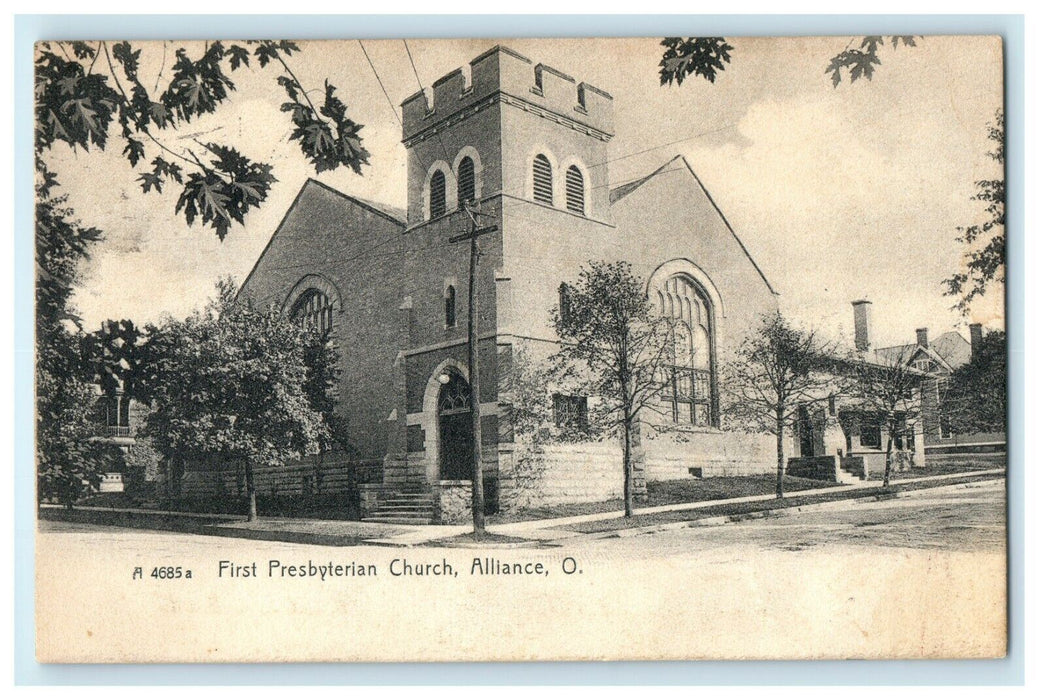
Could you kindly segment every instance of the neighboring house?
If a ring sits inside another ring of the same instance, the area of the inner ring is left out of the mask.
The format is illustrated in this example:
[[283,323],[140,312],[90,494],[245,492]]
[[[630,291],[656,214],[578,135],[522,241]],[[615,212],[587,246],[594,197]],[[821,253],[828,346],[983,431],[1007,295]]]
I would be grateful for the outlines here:
[[96,406],[98,431],[97,441],[118,447],[121,457],[104,475],[99,487],[99,492],[141,491],[145,483],[159,479],[159,470],[156,458],[148,444],[138,434],[149,408],[127,397],[120,388],[107,392],[99,386]]
[[923,385],[923,412],[925,453],[927,461],[963,459],[980,459],[992,461],[1006,461],[1006,433],[960,433],[952,430],[947,414],[941,411],[941,405],[951,373],[968,363],[982,340],[982,324],[970,324],[970,341],[956,331],[949,331],[930,342],[927,328],[916,329],[916,343],[878,349],[874,353],[883,358],[891,358],[900,353],[910,353],[913,358],[913,365],[932,376]]
[[[402,102],[403,141],[408,153],[408,195],[406,212],[347,195],[311,179],[305,183],[240,290],[258,303],[279,303],[291,318],[329,330],[343,357],[340,397],[356,449],[355,462],[377,472],[361,489],[364,511],[402,500],[442,521],[467,519],[470,450],[467,352],[468,244],[448,243],[470,225],[462,204],[474,201],[497,232],[482,237],[478,273],[482,448],[489,503],[511,503],[517,488],[514,436],[506,408],[511,396],[507,369],[522,353],[537,359],[552,352],[558,342],[549,318],[564,282],[573,281],[589,259],[627,260],[644,280],[659,312],[685,321],[693,344],[693,360],[675,370],[682,379],[664,395],[665,412],[680,438],[643,440],[646,479],[687,478],[695,467],[705,476],[762,472],[774,468],[774,438],[726,432],[719,428],[719,371],[729,352],[765,313],[777,309],[777,295],[688,162],[678,155],[644,177],[617,186],[608,169],[608,145],[614,133],[611,95],[499,45]],[[546,503],[608,499],[621,494],[620,444],[605,442],[548,446],[542,476],[528,485]],[[256,474],[257,492],[276,496],[347,489],[344,459],[333,472],[311,460]],[[236,469],[214,466],[185,470],[185,493],[242,491]],[[588,397],[556,395],[555,415],[584,416]]]

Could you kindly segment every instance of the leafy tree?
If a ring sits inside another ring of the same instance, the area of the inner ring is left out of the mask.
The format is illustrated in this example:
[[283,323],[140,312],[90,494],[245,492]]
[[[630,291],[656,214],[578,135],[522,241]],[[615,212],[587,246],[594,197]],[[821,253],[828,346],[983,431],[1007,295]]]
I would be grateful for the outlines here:
[[201,312],[196,312],[184,321],[170,319],[150,333],[148,356],[150,372],[145,388],[154,410],[146,419],[145,433],[151,436],[157,449],[168,459],[190,456],[211,455],[241,462],[248,501],[248,520],[256,519],[257,511],[253,466],[257,464],[278,465],[316,448],[329,437],[322,415],[311,403],[306,389],[307,371],[302,329],[285,318],[275,304],[261,311],[248,302],[236,302],[235,287],[230,280],[218,284],[218,296]]
[[742,342],[723,370],[724,419],[749,431],[775,435],[777,454],[777,497],[783,497],[785,469],[784,438],[786,432],[796,419],[801,409],[826,401],[841,388],[832,374],[829,358],[835,349],[827,342],[820,340],[815,332],[794,327],[778,311],[763,316],[759,324]]
[[101,232],[76,221],[63,196],[55,195],[53,174],[45,172],[38,176],[35,230],[37,283],[35,328],[37,340],[35,374],[36,385],[38,494],[39,500],[56,499],[69,506],[90,489],[97,487],[109,461],[108,450],[95,440],[97,429],[93,412],[97,397],[81,352],[78,337],[80,319],[68,303],[78,276],[79,263],[86,255],[90,245],[101,238]]
[[[734,47],[728,44],[723,37],[667,37],[660,42],[666,48],[659,65],[661,85],[681,84],[685,78],[691,75],[699,75],[713,84],[717,75],[725,69],[725,64],[730,62]],[[850,48],[853,42],[831,59],[825,72],[831,76],[833,86],[838,86],[842,79],[842,71],[848,71],[852,83],[863,77],[870,80],[877,66],[881,64],[878,53],[888,39],[895,49],[899,46],[915,47],[915,36],[864,36],[857,48]]]
[[[205,115],[214,113],[236,90],[233,74],[250,66],[252,58],[261,69],[277,66],[276,84],[288,96],[281,106],[293,126],[290,135],[319,173],[347,166],[359,174],[369,155],[360,138],[361,125],[352,120],[334,85],[325,81],[322,101],[317,105],[293,71],[288,59],[301,50],[295,42],[262,40],[228,43],[206,42],[201,53],[192,55],[186,47],[176,47],[170,68],[161,67],[152,90],[141,73],[143,49],[128,42],[39,42],[35,63],[36,128],[35,145],[39,170],[45,155],[58,143],[75,150],[106,149],[114,138],[122,145],[122,153],[132,167],[140,167],[138,179],[144,194],[173,185],[182,188],[175,207],[190,226],[198,219],[224,239],[233,223],[243,224],[245,214],[263,203],[275,178],[270,164],[251,161],[232,145],[192,140],[189,147],[179,136],[186,126]],[[163,43],[162,67],[166,65],[167,42]]]
[[645,423],[661,427],[644,419],[644,412],[661,410],[663,392],[671,383],[671,375],[665,368],[673,363],[677,330],[674,320],[655,316],[642,282],[625,262],[589,262],[581,271],[576,281],[565,285],[566,307],[552,310],[552,319],[562,344],[554,359],[555,375],[578,386],[583,394],[597,399],[589,410],[589,429],[593,435],[616,435],[622,438],[625,514],[629,518],[633,513],[635,456],[640,427]]
[[878,362],[855,361],[851,363],[853,378],[853,394],[861,401],[864,420],[871,419],[888,435],[883,487],[889,486],[894,460],[894,445],[901,440],[910,425],[917,424],[921,413],[921,394],[926,375],[916,370],[913,365],[917,350],[910,349],[899,352],[889,360]]
[[137,398],[137,386],[140,375],[144,370],[143,344],[146,338],[139,328],[130,320],[108,320],[103,322],[99,330],[82,336],[81,341],[82,353],[100,387],[104,393],[111,395],[118,389],[127,395]]
[[[958,273],[941,282],[946,288],[945,295],[959,297],[954,307],[965,315],[974,299],[984,294],[992,282],[1005,284],[1005,212],[1006,194],[1005,179],[1001,178],[976,181],[978,192],[971,198],[985,203],[985,220],[981,223],[959,228],[959,235],[956,240],[968,246],[980,245],[978,249],[965,254],[966,271]],[[1003,165],[1005,157],[1005,132],[1003,113],[1000,109],[996,114],[995,123],[988,126],[988,136],[995,146],[987,155],[995,161]]]
[[942,398],[941,415],[946,416],[953,431],[961,433],[988,432],[1005,432],[1007,425],[1007,355],[1006,334],[1002,331],[991,331],[986,333],[981,343],[975,350],[969,363],[960,367],[948,378]]
[[723,37],[667,37],[660,44],[666,48],[660,63],[660,83],[663,85],[675,83],[679,86],[688,75],[700,75],[713,84],[719,71],[725,70],[725,64],[730,62],[733,46],[729,45]]
[[269,164],[250,161],[231,145],[192,139],[190,146],[183,131],[201,116],[212,113],[229,100],[236,87],[231,75],[255,61],[259,67],[277,66],[276,84],[288,97],[281,107],[294,127],[290,135],[319,173],[344,166],[360,173],[369,156],[359,136],[362,126],[350,119],[334,85],[325,81],[322,102],[314,103],[307,88],[296,78],[289,61],[300,49],[293,41],[207,42],[195,56],[187,47],[177,47],[168,65],[168,43],[162,43],[161,67],[151,90],[142,72],[142,50],[129,42],[40,42],[37,46],[35,68],[36,269],[37,275],[37,432],[40,498],[53,497],[59,489],[65,499],[75,499],[87,485],[98,482],[102,447],[90,440],[96,429],[89,413],[95,390],[88,384],[99,364],[85,368],[77,351],[82,331],[77,313],[69,304],[80,265],[103,235],[100,230],[78,223],[64,196],[57,194],[58,177],[48,166],[47,157],[59,145],[74,150],[107,149],[115,139],[125,159],[139,170],[138,181],[144,194],[171,186],[182,187],[175,208],[191,226],[198,220],[224,239],[233,222],[242,224],[247,213],[263,203],[275,178]]

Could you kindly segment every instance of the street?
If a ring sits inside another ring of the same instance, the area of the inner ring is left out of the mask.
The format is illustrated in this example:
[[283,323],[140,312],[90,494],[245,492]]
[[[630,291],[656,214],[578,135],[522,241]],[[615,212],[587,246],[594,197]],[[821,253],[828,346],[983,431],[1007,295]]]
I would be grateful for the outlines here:
[[[67,660],[216,661],[452,659],[474,647],[476,639],[499,638],[485,653],[498,660],[525,658],[523,648],[502,635],[511,629],[537,644],[547,658],[793,658],[814,653],[829,657],[997,656],[1005,647],[1006,611],[1005,484],[1002,480],[927,491],[883,502],[833,504],[831,509],[716,526],[685,528],[629,537],[561,541],[559,546],[492,547],[483,550],[439,547],[322,546],[44,522],[37,537],[36,582],[42,658]],[[367,576],[336,578],[272,576],[274,571],[365,571]],[[549,571],[542,575],[476,575],[478,560],[481,574],[515,568]],[[607,619],[616,619],[621,633],[608,634]],[[795,630],[803,630],[808,643],[797,647]],[[225,574],[250,569],[250,577]]]
[[[579,541],[569,546],[590,549],[612,556],[690,556],[699,551],[731,549],[742,555],[745,550],[799,550],[836,547],[940,549],[958,551],[998,551],[1006,545],[1005,481],[999,480],[976,483],[966,487],[919,491],[897,499],[866,503],[845,503],[832,510],[808,512],[709,527],[686,528],[632,537]],[[40,533],[76,535],[86,544],[107,552],[148,550],[161,556],[189,550],[196,554],[242,548],[243,543],[235,539],[43,520],[39,522]],[[298,551],[311,545],[268,542],[265,547],[274,551]]]

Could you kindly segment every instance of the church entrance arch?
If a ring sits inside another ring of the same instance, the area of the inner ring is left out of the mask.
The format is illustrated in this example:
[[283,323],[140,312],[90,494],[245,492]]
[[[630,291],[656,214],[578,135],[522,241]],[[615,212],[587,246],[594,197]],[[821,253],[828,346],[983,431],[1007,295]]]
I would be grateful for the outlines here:
[[458,372],[448,367],[440,378],[442,384],[438,396],[437,405],[440,441],[439,454],[439,479],[444,480],[470,480],[472,476],[473,448],[472,434],[472,414],[470,406],[470,397],[471,389],[467,380]]

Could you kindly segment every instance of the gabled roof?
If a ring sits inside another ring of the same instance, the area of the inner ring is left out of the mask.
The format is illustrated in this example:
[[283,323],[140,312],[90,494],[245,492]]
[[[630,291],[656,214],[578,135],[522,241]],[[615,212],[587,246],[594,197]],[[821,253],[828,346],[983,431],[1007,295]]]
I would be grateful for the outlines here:
[[704,195],[752,265],[764,282],[772,294],[777,294],[768,279],[754,259],[692,167],[683,155],[678,154],[648,175],[619,186],[610,191],[610,201],[612,206],[633,192],[646,185],[658,175],[680,169],[680,167],[668,168],[674,163],[679,163],[687,170],[699,187]]
[[972,347],[970,341],[956,331],[952,330],[941,335],[930,343],[931,347],[935,350],[953,367],[957,367],[969,362],[972,354]]
[[931,359],[938,363],[947,370],[951,371],[955,368],[946,360],[932,347],[922,347],[915,344],[907,344],[903,345],[875,349],[873,353],[876,358],[887,364],[893,364],[897,362],[899,358],[903,358],[907,361],[913,359],[915,355],[922,351]]
[[237,298],[254,275],[262,261],[266,256],[290,215],[295,210],[307,191],[312,188],[320,188],[342,199],[351,204],[383,218],[405,229],[406,225],[406,211],[386,204],[374,202],[349,195],[319,181],[312,178],[307,178],[271,235],[269,240],[237,291]]

